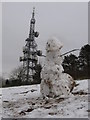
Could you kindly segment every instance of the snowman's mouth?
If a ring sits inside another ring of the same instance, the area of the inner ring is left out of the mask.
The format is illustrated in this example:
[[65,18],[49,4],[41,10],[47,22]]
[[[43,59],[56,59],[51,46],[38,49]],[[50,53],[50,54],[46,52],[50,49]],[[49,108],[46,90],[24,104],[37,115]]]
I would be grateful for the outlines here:
[[[58,51],[59,49],[46,49],[46,51],[49,53],[50,52]],[[61,48],[60,48],[61,49]]]

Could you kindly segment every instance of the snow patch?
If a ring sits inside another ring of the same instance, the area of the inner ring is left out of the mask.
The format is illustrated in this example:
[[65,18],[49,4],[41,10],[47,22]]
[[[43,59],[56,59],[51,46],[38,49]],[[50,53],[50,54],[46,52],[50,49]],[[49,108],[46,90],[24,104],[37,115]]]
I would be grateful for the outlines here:
[[[83,93],[87,93],[87,94],[75,94],[68,98],[61,98],[59,97],[55,98],[43,99],[41,96],[40,89],[40,85],[21,86],[20,87],[2,88],[2,93],[3,93],[2,97],[3,101],[3,115],[2,113],[3,118],[88,118],[88,114],[87,109],[88,111],[88,80],[80,80],[75,82],[79,85],[77,86],[76,86],[72,92],[74,93],[79,92],[82,90],[83,90]],[[1,104],[1,100],[0,98],[0,102]]]

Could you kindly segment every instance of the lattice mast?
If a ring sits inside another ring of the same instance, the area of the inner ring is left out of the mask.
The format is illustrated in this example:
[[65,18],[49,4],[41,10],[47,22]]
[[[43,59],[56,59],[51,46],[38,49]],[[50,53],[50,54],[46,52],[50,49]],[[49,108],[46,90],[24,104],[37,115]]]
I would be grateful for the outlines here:
[[36,72],[36,68],[35,70],[37,63],[38,59],[37,55],[41,54],[40,53],[40,51],[37,51],[37,45],[35,41],[35,37],[38,37],[39,33],[37,32],[35,32],[35,17],[34,19],[35,13],[35,8],[33,8],[32,17],[30,21],[30,28],[29,37],[25,40],[26,42],[26,44],[23,48],[23,57],[20,57],[20,61],[23,61],[23,69],[25,74],[23,80],[26,81],[33,81],[33,77]]

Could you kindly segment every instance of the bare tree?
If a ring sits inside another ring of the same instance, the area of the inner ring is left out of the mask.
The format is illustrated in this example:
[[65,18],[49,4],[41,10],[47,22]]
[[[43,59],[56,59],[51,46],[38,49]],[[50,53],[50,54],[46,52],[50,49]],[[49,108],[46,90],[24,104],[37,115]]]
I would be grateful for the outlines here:
[[22,66],[19,66],[19,67],[13,70],[10,75],[10,80],[13,80],[11,81],[16,80],[22,81],[23,79],[24,74],[25,74]]
[[2,76],[0,76],[0,87],[1,87],[6,84],[4,83],[6,82],[4,77]]

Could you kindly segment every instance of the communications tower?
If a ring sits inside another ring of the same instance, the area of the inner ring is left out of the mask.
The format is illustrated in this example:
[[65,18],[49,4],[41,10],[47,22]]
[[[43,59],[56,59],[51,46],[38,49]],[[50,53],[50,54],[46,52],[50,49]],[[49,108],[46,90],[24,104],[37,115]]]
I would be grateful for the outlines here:
[[33,77],[36,72],[36,67],[38,60],[38,56],[41,56],[42,52],[39,50],[37,50],[37,45],[35,41],[35,37],[38,37],[39,35],[39,33],[37,32],[35,32],[35,20],[36,22],[35,17],[35,8],[33,8],[32,17],[30,21],[30,28],[29,37],[25,40],[26,42],[25,46],[23,48],[23,57],[20,57],[20,63],[22,61],[23,62],[23,66],[24,74],[23,81],[33,82],[31,81],[33,81]]

